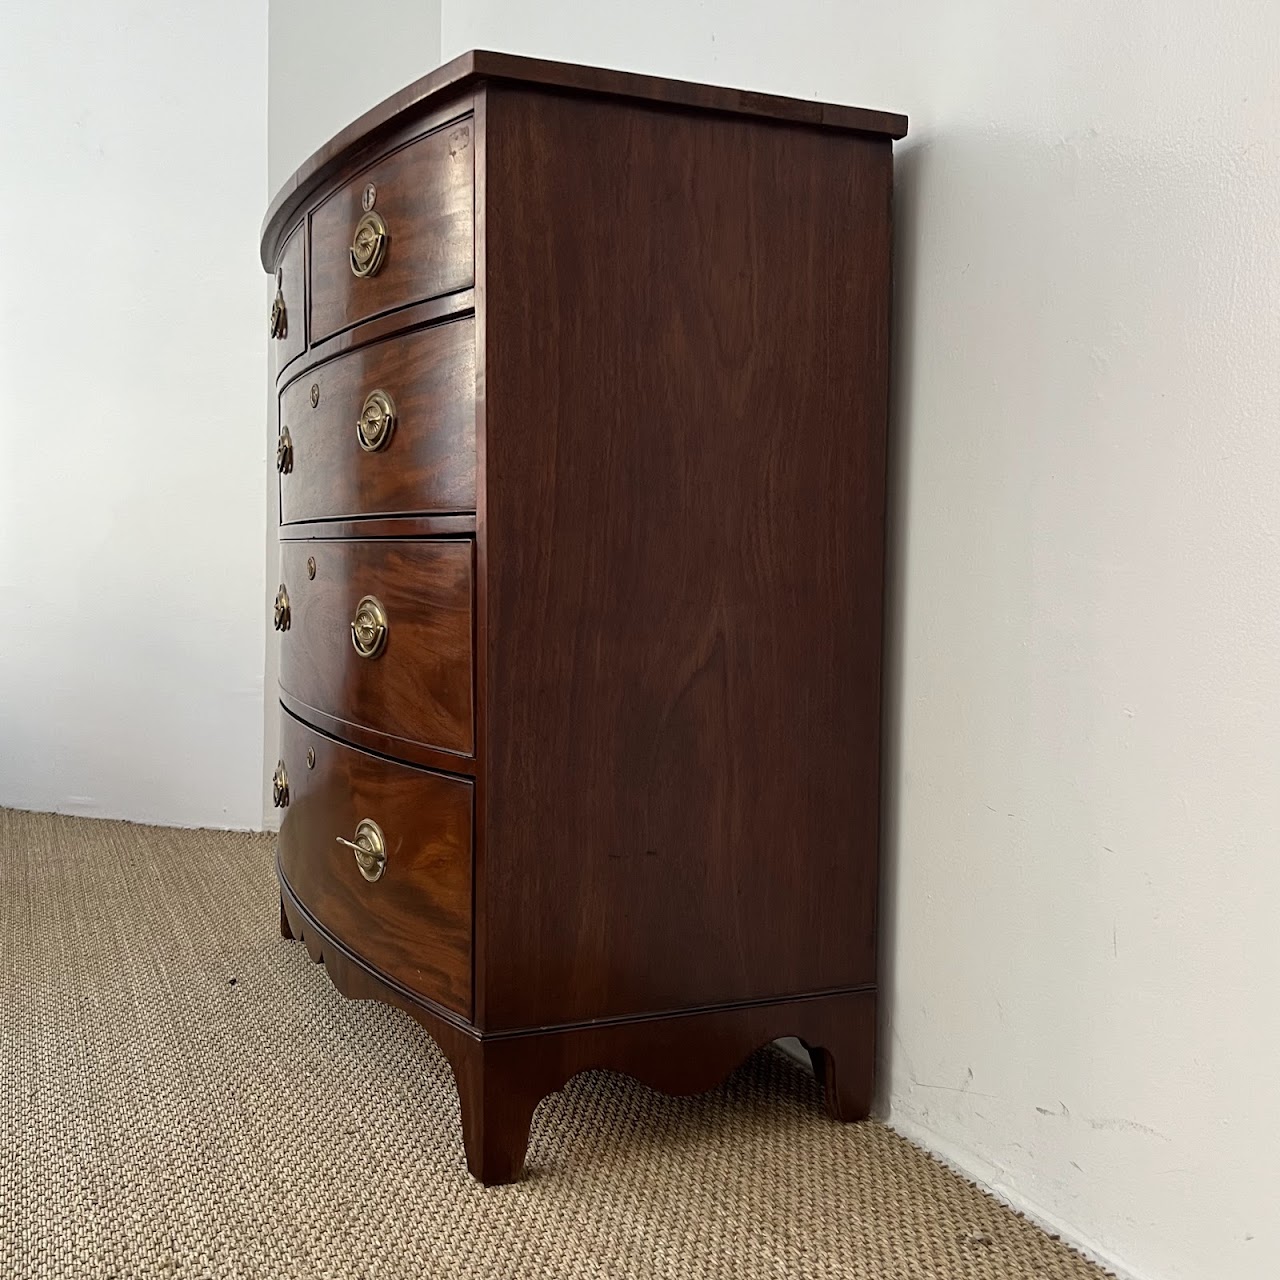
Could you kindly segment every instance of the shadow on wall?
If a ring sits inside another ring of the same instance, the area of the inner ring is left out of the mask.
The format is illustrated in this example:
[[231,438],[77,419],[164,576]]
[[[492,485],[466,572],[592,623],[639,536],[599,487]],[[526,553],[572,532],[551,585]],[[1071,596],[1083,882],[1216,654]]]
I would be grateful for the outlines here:
[[881,840],[880,889],[877,919],[878,971],[877,1081],[874,1114],[882,1118],[888,1116],[893,1046],[892,1010],[895,1002],[894,959],[897,952],[897,922],[902,755],[903,639],[910,522],[908,482],[911,473],[912,375],[915,354],[920,190],[930,151],[928,142],[895,147],[892,343],[887,460],[884,657],[882,681]]

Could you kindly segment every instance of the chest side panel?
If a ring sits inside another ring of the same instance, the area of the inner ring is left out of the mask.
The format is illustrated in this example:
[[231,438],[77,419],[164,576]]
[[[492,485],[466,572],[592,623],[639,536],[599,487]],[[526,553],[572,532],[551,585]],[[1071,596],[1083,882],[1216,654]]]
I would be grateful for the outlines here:
[[889,302],[891,152],[887,141],[542,92],[489,89],[486,163],[486,440],[487,742],[484,1001],[489,1028],[512,1028],[659,1011],[873,983],[878,819],[885,444]]

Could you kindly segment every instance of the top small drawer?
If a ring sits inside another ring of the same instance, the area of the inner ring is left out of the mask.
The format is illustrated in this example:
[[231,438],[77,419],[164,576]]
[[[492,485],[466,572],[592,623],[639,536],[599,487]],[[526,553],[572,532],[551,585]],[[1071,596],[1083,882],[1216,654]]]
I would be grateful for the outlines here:
[[474,278],[473,121],[470,117],[455,121],[379,160],[330,196],[311,214],[311,340],[313,344],[360,322],[399,307],[471,286]]

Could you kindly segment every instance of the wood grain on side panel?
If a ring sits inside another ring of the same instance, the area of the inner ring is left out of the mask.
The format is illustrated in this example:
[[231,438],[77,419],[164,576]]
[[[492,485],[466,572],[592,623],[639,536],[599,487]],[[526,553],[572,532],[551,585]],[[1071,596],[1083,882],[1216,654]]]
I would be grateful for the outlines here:
[[493,85],[487,91],[485,553],[487,557],[487,762],[482,913],[488,939],[482,1000],[488,1029],[516,1028],[850,987],[874,981],[891,164],[888,140]]

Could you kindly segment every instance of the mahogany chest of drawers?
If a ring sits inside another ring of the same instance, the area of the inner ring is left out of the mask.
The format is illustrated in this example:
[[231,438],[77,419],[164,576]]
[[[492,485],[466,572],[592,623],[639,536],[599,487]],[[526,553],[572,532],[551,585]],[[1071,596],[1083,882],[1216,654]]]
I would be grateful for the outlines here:
[[708,1089],[763,1042],[794,1034],[811,1048],[834,1116],[859,1119],[870,1107],[874,1056],[882,611],[893,139],[906,132],[900,116],[476,52],[439,69],[365,115],[304,164],[275,199],[264,226],[261,259],[278,284],[269,322],[278,383],[281,757],[275,775],[282,932],[303,941],[344,993],[398,1004],[424,1024],[454,1066],[469,1168],[485,1183],[518,1178],[536,1103],[584,1068],[616,1068],[668,1092]]

